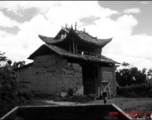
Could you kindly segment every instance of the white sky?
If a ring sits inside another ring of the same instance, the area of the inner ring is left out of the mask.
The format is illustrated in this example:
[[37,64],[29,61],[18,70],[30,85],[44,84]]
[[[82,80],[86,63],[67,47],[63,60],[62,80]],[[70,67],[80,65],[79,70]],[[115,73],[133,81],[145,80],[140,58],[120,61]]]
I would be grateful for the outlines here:
[[26,60],[24,61],[32,62],[26,59],[42,44],[45,44],[38,38],[38,34],[54,37],[61,28],[61,26],[65,26],[66,22],[70,26],[75,24],[76,21],[79,30],[85,28],[88,33],[99,38],[108,38],[113,37],[113,40],[107,45],[103,48],[103,52],[102,54],[112,59],[121,63],[123,62],[127,62],[134,66],[138,67],[139,69],[146,68],[152,68],[152,54],[151,50],[152,40],[152,35],[149,27],[152,23],[143,18],[152,18],[147,11],[150,5],[151,5],[151,1],[146,2],[138,1],[138,3],[133,3],[136,5],[131,7],[131,0],[126,4],[121,1],[118,8],[120,7],[122,9],[118,9],[111,7],[112,6],[118,6],[119,1],[116,5],[115,2],[110,4],[111,6],[106,6],[105,3],[107,2],[87,1],[74,1],[76,2],[68,1],[59,2],[45,1],[0,1],[0,51],[5,52],[7,57],[14,61]]

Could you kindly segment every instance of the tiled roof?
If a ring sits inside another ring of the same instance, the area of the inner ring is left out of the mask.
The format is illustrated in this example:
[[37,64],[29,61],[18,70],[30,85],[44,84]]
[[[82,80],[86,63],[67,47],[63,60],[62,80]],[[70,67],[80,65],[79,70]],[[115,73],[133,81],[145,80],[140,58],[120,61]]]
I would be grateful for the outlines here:
[[103,46],[110,42],[112,39],[113,38],[107,39],[98,39],[94,37],[94,38],[87,34],[81,31],[76,34],[81,38],[81,39],[87,41],[85,42],[89,42],[94,44],[101,45],[99,46],[103,45]]
[[52,37],[48,37],[41,35],[39,35],[39,38],[47,44],[51,44],[56,43],[62,41],[64,40],[62,39],[55,39]]
[[[109,43],[112,39],[113,38],[105,39],[98,39],[95,37],[93,37],[87,33],[83,32],[84,31],[70,30],[65,28],[61,28],[69,34],[72,33],[78,36],[80,39],[81,40],[84,42],[85,42],[97,45],[98,46],[103,46]],[[68,35],[63,39],[56,39],[52,37],[48,37],[41,35],[39,35],[39,38],[45,42],[47,44],[55,44],[60,42],[66,40],[66,38]]]
[[73,54],[59,47],[51,45],[43,44],[45,45],[43,45],[39,48],[31,55],[30,56],[28,59],[34,59],[34,56],[35,58],[38,54],[37,53],[40,48],[41,50],[41,47],[46,47],[50,49],[56,53],[62,56],[64,56],[68,57],[81,59],[89,61],[99,62],[103,63],[101,62],[108,63],[114,63],[112,64],[119,63],[115,61],[104,56],[101,56],[101,58],[98,58],[94,56],[83,55],[77,54],[79,55]]

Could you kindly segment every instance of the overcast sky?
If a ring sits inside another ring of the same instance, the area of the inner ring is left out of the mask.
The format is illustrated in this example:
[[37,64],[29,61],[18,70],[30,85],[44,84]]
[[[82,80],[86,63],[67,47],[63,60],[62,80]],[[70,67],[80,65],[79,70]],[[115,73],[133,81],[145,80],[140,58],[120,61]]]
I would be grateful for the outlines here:
[[76,21],[78,30],[81,30],[86,27],[86,31],[93,36],[100,38],[108,38],[113,37],[113,40],[107,45],[103,48],[103,52],[102,54],[113,59],[114,60],[121,63],[123,62],[127,62],[134,66],[138,67],[139,69],[146,68],[152,68],[152,11],[151,13],[152,5],[151,1],[115,1],[74,1],[76,2],[68,1],[57,2],[49,1],[0,1],[0,51],[5,52],[7,57],[13,61],[17,61],[24,60],[28,62],[26,63],[32,62],[26,59],[31,54],[41,45],[45,43],[38,38],[38,34],[47,36],[54,37],[61,28],[61,26],[65,26],[67,22],[68,26],[75,25]]

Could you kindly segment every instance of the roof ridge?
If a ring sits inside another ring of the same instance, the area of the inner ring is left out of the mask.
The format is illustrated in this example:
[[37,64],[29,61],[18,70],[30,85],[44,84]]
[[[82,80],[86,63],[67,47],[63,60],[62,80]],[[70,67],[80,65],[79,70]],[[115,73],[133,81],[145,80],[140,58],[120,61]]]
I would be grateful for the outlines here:
[[[99,46],[104,46],[109,43],[112,39],[113,38],[105,39],[98,39],[94,37],[83,31],[76,30],[70,29],[69,31],[67,30],[69,32],[66,36],[66,37],[62,39],[53,37],[49,37],[42,35],[38,34],[39,38],[44,42],[47,44],[55,44],[62,41],[66,39],[67,37],[68,36],[72,33],[76,35],[78,37],[85,42]],[[63,31],[63,28],[62,29]]]
[[62,29],[68,33],[69,33],[69,28],[62,27],[61,29]]
[[97,39],[97,37],[94,37],[88,33],[87,32],[81,31],[83,33],[94,39]]

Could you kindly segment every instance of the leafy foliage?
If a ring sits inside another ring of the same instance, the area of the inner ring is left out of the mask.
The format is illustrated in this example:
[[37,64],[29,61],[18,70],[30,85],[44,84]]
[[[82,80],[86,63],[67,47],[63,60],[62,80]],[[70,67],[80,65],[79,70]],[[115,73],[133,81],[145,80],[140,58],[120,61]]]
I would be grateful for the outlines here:
[[148,73],[146,68],[141,69],[143,70],[138,70],[138,68],[136,67],[128,67],[130,66],[129,64],[124,62],[122,65],[124,68],[120,69],[117,68],[116,72],[116,76],[117,82],[119,86],[118,88],[117,86],[117,94],[121,96],[128,97],[152,97],[152,86],[149,86],[151,85],[146,83],[148,83],[147,80],[148,76],[151,76],[152,78],[152,69],[150,69],[149,68]]
[[15,69],[16,69],[24,66],[25,65],[25,61],[20,61],[18,62],[14,62],[12,66],[14,70]]
[[124,62],[123,61],[122,66],[126,67],[125,68],[130,66],[130,64],[126,62]]
[[3,65],[3,63],[5,63],[7,59],[6,56],[4,56],[5,53],[0,52],[0,67],[4,66]]
[[6,61],[7,60],[5,55],[4,57],[4,54],[6,53],[2,52],[4,53],[0,52],[0,61]]
[[17,83],[14,71],[10,68],[7,66],[0,68],[0,99],[5,100],[15,99],[17,94],[18,83]]
[[147,73],[147,76],[151,78],[152,78],[152,69],[149,69]]
[[129,86],[121,87],[117,87],[117,94],[121,96],[128,97],[138,97],[136,98],[140,97],[138,98],[147,97],[152,97],[152,93],[151,89],[152,91],[152,86],[151,86],[147,84],[143,83],[144,84],[138,84]]
[[129,86],[135,84],[141,84],[146,82],[146,76],[147,78],[146,74],[146,70],[148,69],[144,68],[141,72],[140,69],[139,71],[137,67],[126,68],[126,66],[130,66],[129,64],[124,62],[124,63],[121,65],[125,67],[125,68],[117,70],[116,71],[116,78],[119,85],[120,86]]
[[21,88],[16,78],[16,73],[15,75],[14,67],[11,66],[11,61],[5,58],[7,57],[4,56],[4,52],[3,55],[0,51],[0,64],[2,64],[2,62],[4,62],[7,64],[1,65],[0,69],[0,117],[10,110],[16,105],[20,103],[24,103],[31,98],[31,93],[30,91],[26,91],[19,88]]

